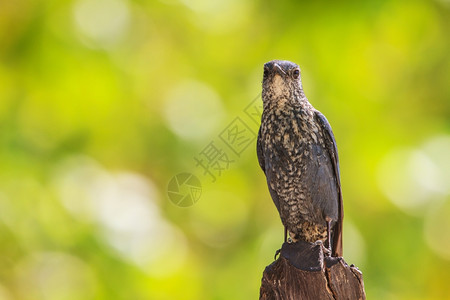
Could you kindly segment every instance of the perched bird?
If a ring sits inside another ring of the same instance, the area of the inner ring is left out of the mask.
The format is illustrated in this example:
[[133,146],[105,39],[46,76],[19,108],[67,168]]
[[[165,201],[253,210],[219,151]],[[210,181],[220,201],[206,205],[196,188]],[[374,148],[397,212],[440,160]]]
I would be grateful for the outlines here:
[[291,239],[295,242],[299,240],[314,243],[319,241],[324,242],[328,249],[327,254],[333,256],[342,256],[342,233],[343,207],[340,180],[338,154],[335,140],[331,127],[324,115],[313,107],[308,101],[303,91],[299,66],[289,61],[274,60],[265,64],[262,85],[263,113],[257,141],[257,153],[259,164],[266,176],[268,187],[273,201],[279,213],[285,229],[285,242],[288,232]]

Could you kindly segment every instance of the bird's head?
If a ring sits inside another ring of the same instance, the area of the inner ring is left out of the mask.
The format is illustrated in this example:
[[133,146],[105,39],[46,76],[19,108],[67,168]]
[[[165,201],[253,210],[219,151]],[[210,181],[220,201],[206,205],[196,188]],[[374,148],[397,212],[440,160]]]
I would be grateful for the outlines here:
[[263,98],[280,99],[291,99],[294,93],[299,96],[303,95],[301,77],[301,72],[299,66],[293,62],[281,60],[273,60],[264,64],[264,69],[262,85],[263,89]]

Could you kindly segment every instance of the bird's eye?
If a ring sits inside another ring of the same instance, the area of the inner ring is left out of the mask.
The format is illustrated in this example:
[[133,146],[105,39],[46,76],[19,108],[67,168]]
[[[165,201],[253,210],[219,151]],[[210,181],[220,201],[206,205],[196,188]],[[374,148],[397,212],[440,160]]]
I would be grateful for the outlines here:
[[293,72],[293,77],[294,79],[298,79],[300,74],[300,71],[297,69],[296,68]]
[[264,73],[263,74],[264,78],[267,78],[269,73],[269,71],[267,67],[264,68]]

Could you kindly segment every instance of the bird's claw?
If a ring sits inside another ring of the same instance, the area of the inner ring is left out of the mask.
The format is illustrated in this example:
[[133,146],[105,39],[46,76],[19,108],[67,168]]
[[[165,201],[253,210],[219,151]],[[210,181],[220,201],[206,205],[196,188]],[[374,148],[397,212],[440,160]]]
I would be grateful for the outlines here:
[[279,250],[276,250],[276,252],[274,256],[274,260],[277,260],[277,256],[281,253],[281,249],[277,249]]
[[314,243],[315,245],[319,245],[320,246],[322,250],[325,255],[325,256],[330,257],[332,253],[331,248],[329,248],[325,247],[325,246],[322,240],[319,240]]

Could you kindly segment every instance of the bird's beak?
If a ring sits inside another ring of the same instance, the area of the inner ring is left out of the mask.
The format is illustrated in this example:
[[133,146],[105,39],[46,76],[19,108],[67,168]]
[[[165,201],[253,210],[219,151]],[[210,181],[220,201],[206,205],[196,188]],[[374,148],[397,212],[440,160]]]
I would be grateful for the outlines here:
[[274,64],[274,68],[277,73],[283,77],[286,75],[286,74],[282,68],[277,64]]

